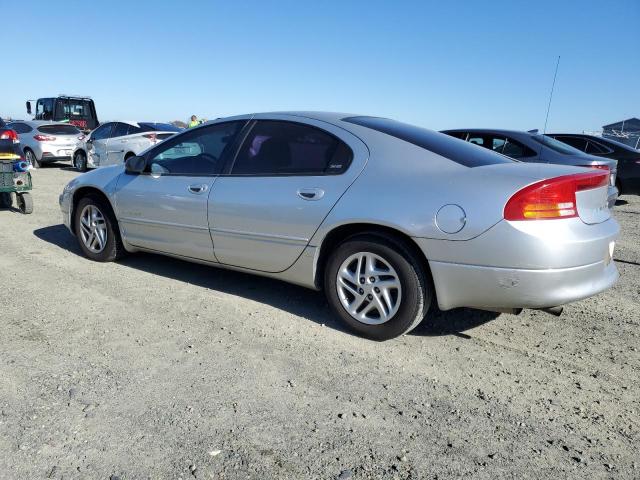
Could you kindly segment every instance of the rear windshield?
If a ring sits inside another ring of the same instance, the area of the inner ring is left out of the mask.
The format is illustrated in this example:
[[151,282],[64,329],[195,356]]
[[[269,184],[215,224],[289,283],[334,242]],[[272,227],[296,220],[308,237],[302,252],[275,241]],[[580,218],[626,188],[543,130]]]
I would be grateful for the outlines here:
[[542,144],[546,146],[559,153],[569,155],[584,155],[584,152],[576,148],[570,146],[560,141],[545,135],[533,135],[531,138],[537,142]]
[[484,148],[480,148],[462,140],[457,139],[445,134],[388,119],[376,117],[359,116],[355,117],[344,118],[343,121],[363,126],[392,136],[415,145],[447,158],[452,161],[467,167],[473,167],[505,163],[513,163],[514,160]]
[[158,131],[179,132],[183,130],[171,124],[165,123],[141,122],[143,123],[138,123],[142,130],[142,132],[154,131]]
[[76,127],[72,125],[44,125],[38,127],[37,130],[42,133],[48,134],[61,135],[78,135],[82,132]]

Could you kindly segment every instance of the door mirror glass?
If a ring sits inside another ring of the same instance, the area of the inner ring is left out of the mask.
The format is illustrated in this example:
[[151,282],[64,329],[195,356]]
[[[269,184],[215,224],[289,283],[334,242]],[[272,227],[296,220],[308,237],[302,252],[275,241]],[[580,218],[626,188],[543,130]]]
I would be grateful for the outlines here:
[[26,105],[27,112],[30,116],[32,112],[31,106],[31,102],[29,101],[28,102],[27,100]]
[[144,158],[139,156],[132,156],[127,158],[125,162],[125,171],[128,173],[137,174],[143,172],[146,166],[146,162]]

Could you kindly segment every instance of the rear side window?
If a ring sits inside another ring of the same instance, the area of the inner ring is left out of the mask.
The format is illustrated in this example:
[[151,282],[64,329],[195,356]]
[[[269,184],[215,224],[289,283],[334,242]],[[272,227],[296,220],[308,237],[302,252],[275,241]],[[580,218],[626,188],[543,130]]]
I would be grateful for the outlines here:
[[513,162],[508,158],[495,153],[488,149],[480,149],[466,142],[459,140],[448,135],[411,125],[384,118],[359,116],[344,118],[344,121],[369,128],[387,134],[404,141],[408,142],[444,157],[454,162],[467,167],[472,167]]
[[29,125],[22,123],[13,123],[9,125],[9,128],[11,128],[17,132],[18,134],[22,134],[31,132],[33,130]]
[[612,150],[598,143],[591,141],[589,141],[587,145],[586,152],[586,153],[591,154],[605,154],[610,153],[613,151]]
[[81,131],[76,127],[72,125],[42,125],[37,128],[38,131],[45,134],[58,135],[80,135]]
[[311,126],[293,122],[275,121],[259,121],[251,130],[238,153],[231,173],[235,175],[325,175],[340,174],[348,168],[353,156],[351,149],[342,141],[325,131]]

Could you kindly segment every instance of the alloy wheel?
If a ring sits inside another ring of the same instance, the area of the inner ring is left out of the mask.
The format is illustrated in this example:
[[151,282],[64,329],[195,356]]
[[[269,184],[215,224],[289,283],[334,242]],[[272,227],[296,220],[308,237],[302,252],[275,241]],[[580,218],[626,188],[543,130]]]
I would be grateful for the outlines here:
[[94,205],[89,204],[85,206],[81,213],[80,222],[80,233],[83,243],[87,249],[94,253],[99,253],[103,251],[106,245],[108,232],[105,218],[101,211]]
[[343,262],[338,270],[336,286],[339,299],[346,311],[355,319],[360,322],[371,325],[378,325],[390,321],[398,311],[402,298],[402,287],[398,274],[388,261],[376,254],[369,252],[360,252],[350,256]]

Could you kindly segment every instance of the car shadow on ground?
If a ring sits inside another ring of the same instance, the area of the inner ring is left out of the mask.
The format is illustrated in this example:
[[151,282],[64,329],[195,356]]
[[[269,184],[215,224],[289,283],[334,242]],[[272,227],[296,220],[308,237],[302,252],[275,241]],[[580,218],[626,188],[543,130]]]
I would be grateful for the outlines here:
[[[177,281],[244,298],[271,306],[348,334],[346,329],[331,313],[322,293],[276,280],[240,272],[193,263],[160,255],[144,253],[136,253],[118,261],[121,265],[156,275],[160,275]],[[495,319],[500,314],[470,309],[458,309],[442,312],[435,307],[432,314],[413,331],[411,335],[426,336],[456,335],[468,338],[463,332]],[[76,239],[68,231],[64,225],[60,224],[37,229],[33,232],[36,237],[80,256],[83,256]]]

